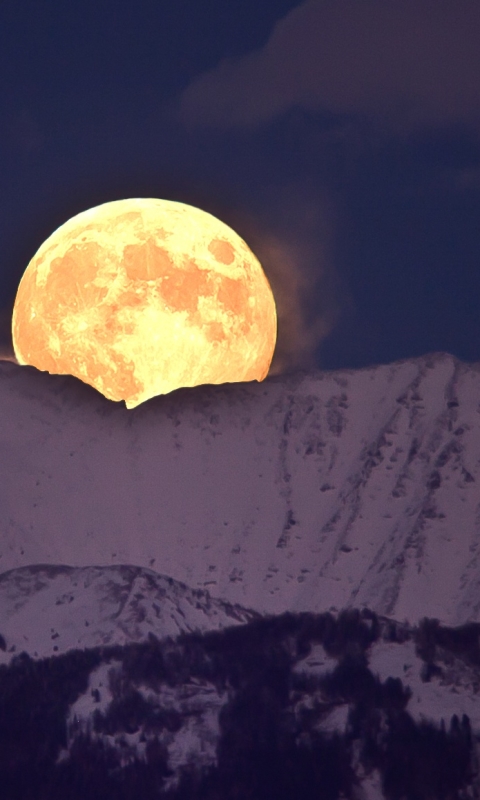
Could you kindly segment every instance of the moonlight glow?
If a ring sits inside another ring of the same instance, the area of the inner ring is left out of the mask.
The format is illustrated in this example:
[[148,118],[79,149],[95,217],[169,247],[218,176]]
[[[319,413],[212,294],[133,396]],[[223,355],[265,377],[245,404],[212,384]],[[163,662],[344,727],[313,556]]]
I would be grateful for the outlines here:
[[180,203],[155,199],[130,199],[108,203],[78,214],[55,231],[41,246],[29,264],[20,282],[13,313],[13,343],[18,362],[55,374],[71,374],[101,391],[108,399],[125,401],[132,408],[149,398],[185,386],[265,379],[273,354],[276,337],[276,313],[272,291],[258,261],[242,239],[233,230],[206,212]]

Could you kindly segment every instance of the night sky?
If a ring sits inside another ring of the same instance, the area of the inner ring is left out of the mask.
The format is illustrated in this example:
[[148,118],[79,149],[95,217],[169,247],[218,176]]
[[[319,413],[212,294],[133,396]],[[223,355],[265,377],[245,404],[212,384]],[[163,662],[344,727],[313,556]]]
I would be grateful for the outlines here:
[[466,361],[480,361],[480,2],[474,0],[257,0],[2,0],[0,7],[0,229],[1,251],[0,281],[1,351],[8,356],[11,309],[20,277],[40,244],[69,217],[96,204],[126,197],[158,197],[188,202],[216,215],[243,236],[261,260],[274,290],[279,310],[279,344],[273,370],[358,367],[445,350]]

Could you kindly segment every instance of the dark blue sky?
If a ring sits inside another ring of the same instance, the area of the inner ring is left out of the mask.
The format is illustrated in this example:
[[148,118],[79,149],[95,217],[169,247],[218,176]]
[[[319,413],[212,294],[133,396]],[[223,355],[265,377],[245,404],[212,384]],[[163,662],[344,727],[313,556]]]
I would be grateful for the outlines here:
[[317,365],[325,368],[356,367],[443,350],[466,360],[480,360],[480,102],[476,96],[480,78],[480,6],[472,0],[308,0],[303,4],[289,0],[135,0],[68,0],[2,0],[0,7],[0,238],[1,242],[0,291],[4,350],[8,348],[9,317],[19,279],[32,255],[49,234],[72,215],[98,203],[130,196],[156,196],[189,202],[214,213],[237,230],[258,254],[271,280],[280,307],[278,369]]

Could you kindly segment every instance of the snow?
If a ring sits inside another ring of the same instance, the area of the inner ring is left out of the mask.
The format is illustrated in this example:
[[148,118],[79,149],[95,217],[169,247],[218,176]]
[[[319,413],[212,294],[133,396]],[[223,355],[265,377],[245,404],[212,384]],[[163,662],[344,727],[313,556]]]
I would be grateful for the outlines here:
[[[141,728],[133,733],[119,732],[112,735],[93,731],[93,716],[96,710],[106,715],[112,696],[109,686],[110,671],[121,670],[121,665],[116,661],[103,664],[91,673],[88,688],[70,708],[67,721],[68,740],[66,749],[61,751],[58,761],[68,760],[69,748],[79,733],[89,731],[93,739],[102,740],[122,753],[121,763],[123,767],[135,758],[145,759],[148,740],[157,737],[168,753],[168,764],[173,773],[165,786],[165,790],[176,786],[181,768],[194,764],[198,768],[212,766],[217,762],[217,749],[220,733],[219,714],[229,698],[227,692],[219,692],[214,685],[204,681],[193,680],[175,687],[162,684],[157,692],[142,685],[133,687],[155,708],[179,712],[182,724],[174,731],[165,729],[151,733]],[[95,689],[99,694],[99,702],[95,698]]]
[[219,716],[222,709],[228,700],[227,692],[220,693],[212,684],[206,682],[192,681],[175,692],[163,686],[157,698],[158,705],[165,709],[174,709],[182,713],[183,721],[182,727],[176,732],[169,735],[166,741],[168,752],[168,762],[171,769],[175,772],[181,767],[187,764],[194,764],[198,766],[209,766],[215,764],[217,759],[217,749],[220,733]]
[[38,658],[61,654],[73,648],[81,648],[146,641],[151,633],[158,639],[194,631],[214,630],[247,621],[252,618],[252,614],[242,609],[211,598],[207,591],[193,591],[184,585],[150,570],[125,566],[77,568],[41,565],[12,570],[0,576],[0,632],[6,641],[6,649],[0,652],[0,663],[6,663],[23,650]]
[[[480,619],[480,365],[464,365],[446,354],[354,371],[304,373],[248,384],[182,390],[127,411],[72,378],[46,375],[8,362],[0,365],[0,632],[6,643],[0,664],[24,650],[36,658],[64,653],[73,648],[117,644],[216,629],[248,621],[258,613],[367,607],[383,616],[414,624],[426,616],[452,626]],[[382,681],[398,677],[411,693],[406,709],[415,721],[450,722],[451,716],[468,714],[475,738],[480,735],[480,686],[474,668],[438,648],[435,658],[440,671],[425,682],[425,664],[417,654],[411,628],[405,625],[403,642],[378,641],[367,652],[370,671]],[[136,687],[153,706],[177,711],[183,721],[178,730],[162,730],[160,736],[173,772],[173,787],[184,764],[214,765],[220,731],[218,718],[230,695],[207,682],[192,679],[180,686]],[[80,730],[90,730],[95,710],[107,713],[110,702],[109,672],[122,666],[113,660],[92,671],[86,692],[69,708],[69,743]],[[328,735],[347,731],[349,704],[328,702],[319,691],[291,693],[291,710],[319,709],[317,729]],[[122,749],[124,765],[135,756],[144,757],[149,733],[93,734]],[[308,655],[295,665],[294,672],[318,677],[332,671],[338,662],[316,643]],[[379,800],[382,796],[379,772],[364,775],[358,762],[358,800]]]
[[464,365],[448,355],[438,355],[355,371],[301,373],[250,383],[181,390],[129,410],[107,400],[73,378],[49,375],[10,363],[0,363],[0,532],[0,572],[35,563],[76,566],[131,564],[157,571],[196,588],[207,588],[212,596],[268,613],[358,606],[413,623],[425,615],[453,625],[480,618],[480,365]]
[[413,639],[402,643],[378,642],[372,646],[369,655],[369,670],[383,682],[389,677],[401,679],[403,683],[410,684],[410,680],[416,680],[424,663],[420,657],[415,654],[415,644]]
[[319,731],[325,734],[333,734],[335,733],[344,734],[346,730],[347,726],[349,711],[349,706],[345,704],[335,707],[325,718],[321,720],[317,727]]
[[358,795],[358,800],[384,800],[385,795],[383,794],[381,776],[378,770],[373,770],[370,775],[361,777],[361,791]]
[[318,677],[333,671],[338,663],[336,659],[328,655],[321,644],[316,644],[311,647],[311,651],[305,658],[297,661],[292,671]]
[[[109,674],[111,670],[117,669],[121,666],[120,662],[113,661],[102,663],[90,673],[88,687],[85,693],[79,696],[75,703],[70,708],[67,723],[67,728],[73,724],[78,724],[80,728],[85,727],[92,717],[94,712],[98,710],[104,715],[112,699],[109,683]],[[94,698],[99,697],[98,701]]]
[[478,674],[470,674],[464,664],[459,662],[452,670],[440,660],[436,662],[443,670],[444,676],[433,675],[428,683],[421,680],[421,670],[424,663],[420,657],[416,655],[414,641],[410,640],[403,643],[376,642],[371,648],[369,656],[369,670],[383,682],[389,677],[400,678],[404,686],[408,686],[411,691],[411,697],[408,703],[407,710],[415,722],[426,721],[434,721],[438,726],[443,718],[447,728],[453,715],[457,715],[460,720],[463,714],[468,715],[473,731],[480,731],[480,695],[478,689]]

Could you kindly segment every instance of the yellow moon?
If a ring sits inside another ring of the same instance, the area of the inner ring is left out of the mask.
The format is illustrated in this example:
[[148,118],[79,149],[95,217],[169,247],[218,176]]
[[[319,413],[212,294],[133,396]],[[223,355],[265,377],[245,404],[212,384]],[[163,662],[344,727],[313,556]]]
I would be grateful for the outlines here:
[[274,297],[262,267],[244,241],[230,228],[210,214],[188,205],[167,200],[138,198],[109,202],[78,214],[60,227],[44,242],[30,262],[20,282],[13,311],[12,334],[17,362],[56,374],[70,374],[93,386],[112,401],[124,400],[129,409],[154,396],[201,384],[263,380],[268,372],[276,341],[276,315]]

